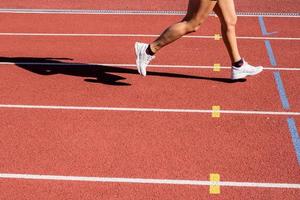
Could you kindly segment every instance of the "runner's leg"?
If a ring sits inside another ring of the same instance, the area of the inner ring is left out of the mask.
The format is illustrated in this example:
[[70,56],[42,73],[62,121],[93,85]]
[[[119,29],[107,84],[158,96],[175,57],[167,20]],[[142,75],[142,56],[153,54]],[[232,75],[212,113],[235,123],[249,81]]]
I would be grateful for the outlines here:
[[153,53],[155,53],[165,46],[171,43],[185,35],[194,32],[198,29],[208,16],[209,14],[213,9],[216,4],[217,1],[211,0],[189,0],[189,3],[187,13],[183,20],[168,27],[155,41],[150,44],[150,48]]
[[234,79],[241,79],[246,77],[249,76],[258,74],[263,71],[263,67],[262,66],[256,67],[249,64],[241,58],[238,48],[235,28],[237,20],[237,17],[233,0],[218,0],[218,2],[214,9],[215,12],[218,16],[220,20],[221,24],[221,28],[223,40],[225,44],[232,63],[232,69],[231,78]]
[[221,27],[222,37],[226,47],[232,63],[236,62],[240,60],[241,60],[241,56],[240,56],[237,43],[236,34],[235,28],[237,20],[237,17],[233,0],[218,0],[218,2],[214,9],[214,11],[218,16],[220,20],[221,24]]

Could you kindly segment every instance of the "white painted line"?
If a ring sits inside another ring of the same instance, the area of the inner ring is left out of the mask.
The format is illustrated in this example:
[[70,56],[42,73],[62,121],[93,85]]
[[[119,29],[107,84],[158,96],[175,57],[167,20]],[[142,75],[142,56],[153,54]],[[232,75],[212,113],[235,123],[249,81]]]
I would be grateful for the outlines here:
[[[16,174],[0,173],[0,178],[5,179],[16,179],[39,180],[62,181],[73,181],[92,182],[111,183],[144,184],[156,184],[179,185],[185,185],[204,186],[208,186],[216,184],[212,181],[185,180],[165,179],[155,179],[133,178],[124,178],[102,177],[94,177],[72,176],[45,175],[21,174]],[[217,184],[221,186],[236,187],[244,187],[265,188],[296,189],[300,189],[300,184],[278,183],[268,183],[246,182],[231,182],[221,181]]]
[[0,32],[0,36],[53,36],[72,37],[156,37],[160,35],[142,34],[99,34],[81,33],[43,33],[16,33],[2,32],[1,34]]
[[[117,34],[109,33],[105,34],[87,33],[20,33],[14,32],[16,33],[10,32],[2,32],[1,31],[0,36],[37,36],[41,37],[45,36],[52,37],[148,37],[155,38],[159,36],[160,35],[154,34],[134,34],[136,33],[130,34],[121,34],[115,33]],[[300,38],[296,37],[297,38],[291,37],[253,37],[243,36],[241,37],[237,37],[237,39],[258,40],[286,40],[291,41],[289,40],[295,41],[299,41],[300,39]],[[215,36],[211,36],[191,35],[186,35],[188,36],[183,36],[183,38],[198,39],[214,39],[215,41]]]
[[[29,14],[71,14],[88,15],[92,14],[93,15],[151,15],[156,16],[160,15],[165,16],[184,16],[186,13],[186,11],[173,11],[169,10],[165,11],[161,10],[155,10],[151,11],[147,10],[104,10],[82,9],[26,9],[6,8],[1,8],[0,13]],[[283,17],[281,18],[292,17],[296,18],[300,17],[300,13],[293,13],[275,12],[269,13],[271,12],[237,12],[237,16],[244,17],[256,17],[260,16],[269,17]],[[217,16],[213,13],[211,13],[210,16]]]
[[[104,63],[85,63],[87,64],[81,63],[59,63],[59,59],[58,58],[58,63],[54,63],[38,62],[0,62],[0,65],[45,65],[54,66],[85,66],[89,65],[104,66],[113,66],[118,67],[116,66],[123,67],[136,67],[136,65],[134,64],[116,64],[110,63],[112,64]],[[55,59],[52,60],[55,61]],[[164,66],[163,64],[162,67]],[[25,57],[24,59],[26,59]],[[150,68],[150,65],[149,66]]]
[[[123,111],[130,112],[152,112],[173,113],[212,113],[213,111],[214,110],[196,109],[174,109],[152,108],[135,108],[113,107],[98,107],[76,106],[64,106],[30,105],[25,105],[5,104],[0,104],[0,108],[15,109],[38,109],[59,110],[75,110],[96,111],[120,111],[125,112]],[[288,112],[266,111],[253,111],[233,110],[220,110],[220,113],[229,114],[235,114],[256,115],[268,115],[281,116],[279,115],[286,116],[300,116],[300,112]]]
[[[157,68],[179,68],[196,69],[214,69],[214,66],[200,66],[182,65],[148,65],[148,67]],[[264,70],[281,71],[300,71],[300,68],[294,67],[287,68],[285,67],[264,67]],[[108,66],[122,66],[122,64],[111,64],[113,65],[107,64],[99,64],[101,67],[101,65]],[[227,66],[221,66],[220,69],[231,69],[231,67]],[[136,67],[136,65],[132,64],[125,64],[124,66],[132,67]],[[1,62],[0,64],[1,66]]]
[[275,67],[277,68],[271,67],[264,67],[264,70],[268,70],[279,71],[300,71],[300,68],[291,68],[277,67],[279,68]]
[[[136,64],[126,64],[100,63],[85,63],[87,64],[81,63],[54,63],[32,62],[19,62],[13,63],[15,62],[0,62],[0,66],[3,65],[40,65],[59,66],[90,66],[88,65],[103,66],[122,67],[131,67],[135,69],[136,69]],[[209,66],[179,65],[148,65],[149,68],[173,68],[192,69],[214,69],[214,66]],[[288,68],[284,67],[264,67],[264,70],[279,71],[300,71],[300,68],[296,67],[292,67]],[[231,67],[227,66],[221,66],[220,69],[231,69]]]
[[237,39],[245,39],[252,40],[250,39],[255,40],[293,40],[297,41],[300,40],[300,38],[296,37],[297,38],[289,37],[252,37],[242,36],[238,36]]

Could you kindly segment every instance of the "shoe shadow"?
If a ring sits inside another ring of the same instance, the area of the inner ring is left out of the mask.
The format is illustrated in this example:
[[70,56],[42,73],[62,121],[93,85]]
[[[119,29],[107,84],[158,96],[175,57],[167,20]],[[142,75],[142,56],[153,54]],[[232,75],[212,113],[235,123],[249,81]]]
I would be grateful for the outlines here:
[[[42,75],[50,75],[61,74],[73,76],[84,77],[86,82],[95,83],[99,83],[108,85],[121,86],[130,86],[131,84],[124,82],[125,78],[119,75],[113,73],[124,74],[138,74],[137,70],[123,67],[100,65],[80,63],[71,63],[72,59],[66,58],[46,58],[24,57],[0,57],[0,63],[13,63],[17,66],[24,69],[37,74]],[[226,83],[245,82],[247,79],[233,80],[226,78],[221,78],[205,77],[189,75],[180,74],[176,73],[158,72],[154,72],[148,71],[147,76],[156,76],[176,78],[195,79],[204,80],[208,80]]]

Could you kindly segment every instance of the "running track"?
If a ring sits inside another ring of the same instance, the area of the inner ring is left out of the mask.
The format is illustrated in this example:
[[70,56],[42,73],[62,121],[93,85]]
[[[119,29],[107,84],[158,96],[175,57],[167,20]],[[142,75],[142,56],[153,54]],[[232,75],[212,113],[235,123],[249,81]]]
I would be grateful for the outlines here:
[[[300,154],[299,150],[300,96],[300,68],[298,64],[300,39],[299,17],[239,17],[238,30],[240,52],[252,63],[264,65],[267,69],[259,76],[249,78],[245,81],[233,83],[228,79],[230,74],[228,58],[222,41],[214,39],[215,34],[219,34],[219,25],[217,17],[210,17],[200,31],[180,40],[162,50],[149,69],[148,77],[140,77],[134,67],[133,45],[135,41],[149,42],[167,26],[182,17],[177,15],[52,14],[12,13],[0,12],[0,53],[0,81],[1,148],[0,157],[0,199],[218,199],[297,199],[300,195]],[[73,9],[164,10],[167,1],[130,1],[123,3],[104,1],[87,1],[78,4],[70,1],[42,2],[38,4],[28,1],[9,1],[0,3],[0,8],[55,9]],[[287,0],[284,11],[280,2],[272,7],[266,0],[257,7],[255,1],[237,1],[237,10],[245,12],[298,12],[297,4]],[[221,194],[209,194],[210,173],[219,173]],[[167,10],[183,11],[186,3],[174,1]],[[221,105],[220,118],[211,118],[213,105]],[[221,72],[214,72],[212,66],[218,62],[222,67]]]

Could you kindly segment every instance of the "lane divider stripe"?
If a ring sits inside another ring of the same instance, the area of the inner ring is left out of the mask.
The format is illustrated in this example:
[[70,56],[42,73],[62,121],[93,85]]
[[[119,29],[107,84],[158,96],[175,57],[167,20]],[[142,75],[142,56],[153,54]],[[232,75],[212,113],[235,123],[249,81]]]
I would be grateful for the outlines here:
[[272,49],[271,44],[269,40],[265,40],[265,44],[269,58],[270,62],[272,66],[277,66],[277,63]]
[[277,86],[278,91],[280,96],[281,102],[284,109],[289,110],[290,108],[289,102],[285,91],[283,83],[281,77],[280,72],[274,72],[275,81]]
[[[145,10],[107,10],[85,9],[28,9],[8,8],[1,8],[0,13],[16,13],[39,14],[91,14],[106,15],[110,14],[115,15],[171,15],[169,16],[176,15],[186,15],[186,11],[161,10],[151,10],[153,11]],[[243,17],[256,17],[260,16],[269,17],[300,17],[300,13],[286,12],[237,12],[237,15]],[[217,16],[213,13],[210,13],[210,16]]]
[[[29,62],[15,62],[17,63],[11,62],[0,62],[0,65],[36,65],[65,66],[86,66],[91,65],[106,66],[125,67],[136,67],[136,64],[126,64],[100,63],[85,63],[87,64],[81,63],[57,63]],[[216,67],[214,66],[199,66],[179,65],[150,65],[147,67],[154,68],[174,68],[193,69],[213,69]],[[294,67],[289,68],[283,67],[264,67],[264,70],[279,71],[300,71],[300,68]],[[220,66],[220,69],[231,69],[231,67],[227,66]],[[60,59],[56,60],[59,61],[59,60]]]
[[[299,166],[300,164],[300,141],[299,136],[296,125],[294,119],[289,117],[287,120],[289,128],[290,133],[292,138],[292,140],[295,150]],[[284,87],[281,77],[280,73],[281,72],[278,71],[274,72],[274,76],[277,87],[281,101],[282,105],[285,110],[289,110],[290,106],[288,100]],[[266,48],[268,53],[269,59],[272,66],[277,66],[277,64],[272,48],[271,44],[269,40],[266,40],[265,43]],[[259,22],[263,36],[264,35],[270,34],[267,31],[265,24],[264,19],[261,15],[259,18]]]
[[[5,104],[0,104],[0,108],[13,109],[43,109],[64,110],[84,110],[89,111],[87,110],[98,111],[116,111],[137,112],[156,112],[177,113],[212,113],[212,110],[189,109],[171,109],[149,108],[133,108],[111,107],[96,107],[74,106],[57,106],[35,105],[27,105]],[[287,112],[265,111],[251,111],[231,110],[220,110],[219,112],[223,114],[237,114],[258,115],[264,115],[285,116],[300,116],[300,112]]]
[[259,16],[259,22],[260,26],[263,36],[271,35],[276,33],[278,32],[273,32],[269,33],[266,28],[265,23],[263,17],[264,16]]
[[[214,185],[215,183],[210,181],[188,180],[161,179],[155,179],[133,178],[125,178],[103,177],[94,177],[72,176],[48,175],[21,174],[0,173],[0,178],[5,179],[19,179],[38,180],[42,180],[65,181],[80,181],[91,182],[114,183],[125,183],[148,184],[157,184],[180,185],[186,185],[207,186]],[[284,189],[282,188],[291,189],[300,189],[300,184],[286,183],[269,183],[247,182],[231,182],[221,181],[217,184],[221,186],[234,187],[243,187],[266,188],[277,188]]]
[[288,118],[287,120],[293,143],[296,153],[297,161],[298,159],[298,163],[300,166],[300,140],[299,133],[298,133],[295,121],[293,118]]
[[[0,36],[45,36],[66,37],[155,37],[155,38],[159,36],[160,35],[152,34],[130,34],[110,33],[104,34],[98,33],[100,34],[92,33],[18,33],[6,32],[2,32],[1,31]],[[300,40],[300,38],[286,37],[254,37],[248,36],[239,37],[238,35],[237,39],[259,40],[267,40],[265,39],[272,40]],[[210,39],[219,40],[222,38],[219,34],[217,34],[213,36],[209,36],[191,35],[183,36],[183,38],[205,39]]]

